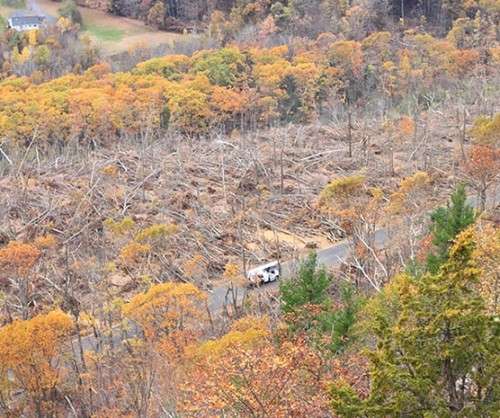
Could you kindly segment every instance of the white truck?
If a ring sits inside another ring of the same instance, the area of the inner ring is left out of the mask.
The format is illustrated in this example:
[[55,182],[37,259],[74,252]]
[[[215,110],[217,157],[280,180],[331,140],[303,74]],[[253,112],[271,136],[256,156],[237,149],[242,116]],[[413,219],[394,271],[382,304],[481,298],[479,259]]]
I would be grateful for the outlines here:
[[273,282],[280,278],[280,266],[277,261],[273,261],[255,268],[247,272],[247,278],[252,286]]

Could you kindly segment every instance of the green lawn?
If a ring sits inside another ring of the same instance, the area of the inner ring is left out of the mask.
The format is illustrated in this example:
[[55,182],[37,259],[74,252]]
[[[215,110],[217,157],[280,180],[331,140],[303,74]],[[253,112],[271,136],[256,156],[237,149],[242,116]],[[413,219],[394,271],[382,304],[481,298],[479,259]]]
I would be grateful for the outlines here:
[[26,5],[25,0],[0,0],[0,6],[4,6],[8,8],[15,9],[21,9],[26,7]]
[[83,29],[96,38],[102,41],[115,42],[121,41],[125,34],[123,30],[115,28],[109,27],[105,27],[98,25],[92,25],[94,24],[87,25],[84,23]]

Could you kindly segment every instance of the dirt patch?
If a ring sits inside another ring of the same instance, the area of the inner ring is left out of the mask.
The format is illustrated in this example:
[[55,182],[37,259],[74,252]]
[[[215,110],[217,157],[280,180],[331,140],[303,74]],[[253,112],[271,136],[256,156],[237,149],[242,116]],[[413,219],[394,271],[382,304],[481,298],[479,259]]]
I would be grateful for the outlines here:
[[314,235],[303,237],[289,232],[279,231],[264,230],[260,232],[262,238],[272,244],[277,242],[280,244],[284,243],[295,249],[297,251],[304,252],[312,248],[319,249],[324,249],[334,244],[325,237],[320,235]]
[[[110,15],[100,10],[87,8],[79,6],[78,8],[81,13],[83,20],[82,34],[89,36],[92,41],[98,45],[104,55],[110,55],[122,52],[145,45],[150,46],[161,44],[170,44],[175,40],[180,39],[183,35],[169,32],[159,31],[145,25],[144,22],[138,20]],[[52,16],[58,16],[58,10],[61,4],[48,0],[38,0],[37,3],[44,12]]]

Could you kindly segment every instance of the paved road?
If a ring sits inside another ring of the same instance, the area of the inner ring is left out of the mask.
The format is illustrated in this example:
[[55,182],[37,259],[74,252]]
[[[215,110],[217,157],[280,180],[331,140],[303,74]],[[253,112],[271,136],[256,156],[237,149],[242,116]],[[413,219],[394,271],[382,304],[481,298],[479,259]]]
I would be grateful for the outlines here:
[[[317,251],[317,261],[319,265],[327,268],[337,266],[347,258],[349,250],[349,240],[345,240],[323,250]],[[228,286],[221,286],[211,290],[209,294],[209,307],[212,312],[220,311],[223,308],[228,290]],[[283,280],[291,277],[297,272],[301,259],[294,259],[281,263],[281,274]],[[387,239],[387,231],[385,228],[376,231],[375,236],[375,245],[380,248]],[[246,292],[253,291],[243,287],[237,287],[238,299],[242,299]],[[259,288],[265,290],[270,290],[275,289],[278,285],[277,281],[272,283],[265,284]]]
[[[328,248],[318,251],[317,256],[318,264],[327,267],[337,266],[347,257],[349,250],[349,240],[345,240]],[[220,312],[224,306],[229,289],[227,285],[214,288],[209,292],[208,301],[208,305],[212,313],[216,314]],[[277,288],[279,283],[275,282],[264,285],[257,289],[250,289],[242,287],[236,287],[235,290],[238,300],[242,300],[246,292],[271,291]],[[282,278],[290,278],[297,270],[300,260],[289,260],[282,263]],[[375,232],[375,246],[381,248],[386,243],[388,238],[387,229],[381,228]],[[82,346],[85,351],[97,349],[98,341],[94,336],[82,337]],[[117,326],[113,331],[111,336],[104,337],[113,342],[113,344],[118,345],[123,337],[121,330]],[[132,329],[128,331],[128,336],[138,335],[140,331],[138,327],[132,325]],[[496,193],[494,201],[490,202],[490,206],[495,206],[500,200],[500,188]],[[477,200],[475,197],[471,197],[467,200],[472,206],[476,206]]]
[[[317,252],[317,258],[318,264],[327,268],[337,266],[347,257],[349,249],[349,240],[346,240],[332,246]],[[209,295],[209,307],[212,312],[218,312],[223,308],[228,290],[227,286],[213,288]],[[289,260],[281,263],[282,271],[282,279],[290,278],[297,270],[300,260]],[[388,240],[387,228],[381,228],[375,232],[375,246],[381,249]],[[490,207],[495,207],[500,201],[500,187],[497,187],[495,197],[488,202]],[[249,290],[242,287],[236,288],[238,295],[238,299],[241,300],[247,291],[251,292],[256,290]],[[279,285],[275,282],[260,286],[262,290],[273,290]],[[467,200],[470,205],[477,208],[477,197],[471,195]]]

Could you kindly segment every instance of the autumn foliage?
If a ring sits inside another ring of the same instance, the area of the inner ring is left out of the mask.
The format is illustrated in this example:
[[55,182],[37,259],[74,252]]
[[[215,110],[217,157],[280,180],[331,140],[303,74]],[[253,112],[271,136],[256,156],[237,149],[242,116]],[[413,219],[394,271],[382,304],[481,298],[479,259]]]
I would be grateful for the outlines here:
[[17,275],[22,275],[28,272],[34,265],[39,258],[41,254],[40,250],[37,247],[30,244],[13,241],[11,241],[6,247],[0,248],[0,266],[5,271]]
[[[220,49],[199,51],[191,56],[175,55],[152,59],[139,64],[130,72],[111,74],[106,64],[96,65],[80,75],[71,74],[49,82],[36,84],[28,78],[8,78],[0,83],[0,132],[4,139],[18,143],[28,143],[34,138],[40,142],[71,141],[108,143],[118,137],[134,137],[158,134],[169,127],[189,135],[205,134],[213,127],[246,128],[257,122],[261,125],[277,121],[309,121],[318,117],[324,107],[334,99],[354,101],[365,94],[363,74],[370,73],[370,84],[394,100],[400,100],[403,93],[418,81],[423,87],[436,83],[446,82],[446,77],[464,77],[472,73],[479,63],[475,54],[465,60],[464,53],[445,41],[436,39],[429,35],[406,33],[406,42],[414,47],[414,52],[393,50],[388,50],[391,34],[384,32],[371,35],[362,42],[342,40],[329,43],[326,54],[312,41],[294,49],[284,46],[269,48],[240,48],[233,46]],[[402,118],[399,128],[401,134],[408,136],[412,131],[409,120]],[[380,60],[380,54],[384,55],[385,61]]]
[[220,414],[258,416],[264,416],[271,414],[275,417],[301,417],[320,416],[328,411],[321,373],[321,358],[302,341],[290,341],[274,342],[266,318],[246,317],[234,323],[229,332],[220,338],[200,345],[192,349],[188,363],[188,382],[184,385],[182,410],[188,414],[197,415],[201,413],[216,416]]
[[0,379],[9,396],[11,392],[18,390],[26,391],[31,402],[30,407],[34,415],[41,416],[42,411],[53,411],[55,399],[55,390],[64,378],[63,369],[60,356],[63,352],[63,343],[67,341],[73,329],[73,324],[71,318],[60,310],[56,310],[24,321],[17,320],[10,324],[0,328]]

